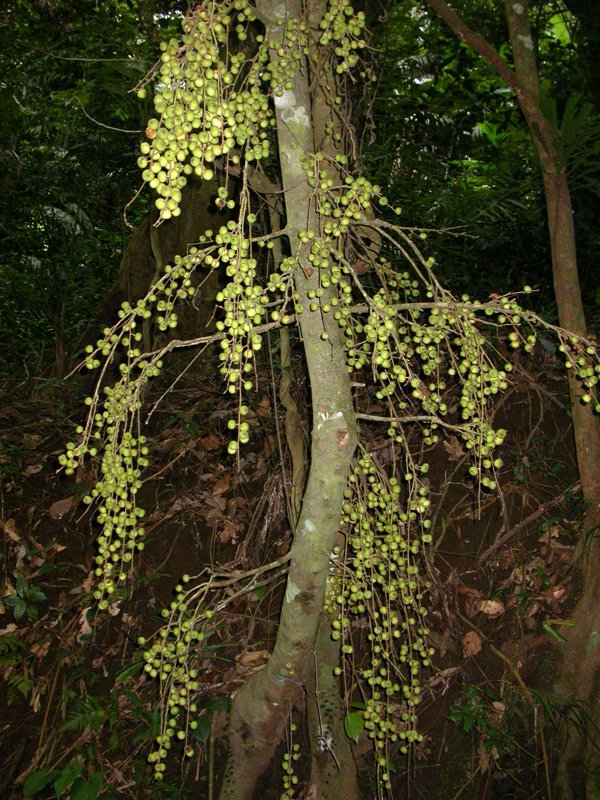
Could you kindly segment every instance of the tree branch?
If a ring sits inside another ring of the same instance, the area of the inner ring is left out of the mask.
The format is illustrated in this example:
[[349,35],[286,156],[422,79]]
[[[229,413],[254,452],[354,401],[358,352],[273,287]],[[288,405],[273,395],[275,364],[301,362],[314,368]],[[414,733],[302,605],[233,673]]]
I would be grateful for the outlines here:
[[472,47],[496,72],[517,95],[522,94],[524,90],[516,74],[508,65],[491,44],[480,34],[470,28],[444,0],[424,0],[452,30],[460,40]]

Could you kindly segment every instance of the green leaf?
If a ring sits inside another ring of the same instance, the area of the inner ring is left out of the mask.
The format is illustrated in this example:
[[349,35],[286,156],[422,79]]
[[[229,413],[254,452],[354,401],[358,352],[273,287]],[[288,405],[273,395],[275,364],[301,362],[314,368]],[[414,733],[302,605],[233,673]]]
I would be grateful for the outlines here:
[[555,629],[549,622],[543,621],[542,624],[543,629],[554,639],[560,643],[565,644],[567,640],[557,631]]
[[356,742],[357,742],[364,729],[364,720],[362,716],[355,712],[349,712],[344,719],[344,727],[347,737]]
[[117,675],[115,679],[115,683],[121,683],[125,682],[128,678],[136,674],[141,671],[145,663],[143,659],[140,659],[133,662],[122,669]]
[[50,771],[46,769],[42,769],[30,774],[25,781],[23,789],[23,797],[30,797],[40,791],[51,782],[56,773],[55,771]]
[[71,790],[71,800],[95,800],[102,787],[103,779],[103,774],[98,772],[93,774],[87,781],[79,777],[75,781]]
[[204,714],[197,718],[196,720],[198,724],[196,728],[190,731],[191,737],[202,743],[206,742],[208,740],[210,733],[210,715]]
[[83,769],[83,764],[78,762],[72,762],[62,769],[54,780],[53,787],[56,794],[58,796],[66,790],[81,773]]
[[549,28],[553,36],[561,45],[566,46],[571,43],[571,36],[565,17],[563,13],[557,13],[548,20]]
[[30,602],[36,603],[44,601],[47,599],[46,595],[41,590],[36,587],[32,587],[27,590],[25,595],[26,599]]
[[27,604],[22,598],[18,597],[17,601],[14,605],[14,617],[15,621],[19,621],[24,615],[27,609]]
[[16,590],[18,595],[23,596],[29,587],[25,577],[22,573],[17,576],[16,583]]
[[26,609],[25,609],[28,617],[33,621],[37,620],[38,616],[38,610],[36,606],[34,605],[26,605]]
[[14,673],[9,676],[8,681],[9,686],[18,690],[26,699],[34,684],[33,680],[28,676],[18,673]]
[[210,698],[205,704],[206,709],[209,711],[226,711],[230,708],[231,702],[230,698],[222,695],[217,695]]

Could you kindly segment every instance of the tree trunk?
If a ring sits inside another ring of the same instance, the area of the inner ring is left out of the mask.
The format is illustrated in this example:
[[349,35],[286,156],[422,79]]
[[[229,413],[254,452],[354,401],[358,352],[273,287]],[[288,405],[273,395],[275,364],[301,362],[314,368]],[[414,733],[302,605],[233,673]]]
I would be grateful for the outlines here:
[[[506,0],[506,13],[517,76],[525,91],[520,98],[521,106],[533,135],[543,174],[552,257],[553,277],[559,320],[562,327],[582,338],[587,334],[578,276],[574,224],[566,166],[557,145],[557,134],[542,116],[539,105],[539,85],[526,0],[516,3]],[[563,664],[556,690],[561,697],[585,704],[596,726],[600,721],[600,708],[597,695],[598,680],[600,676],[600,610],[598,602],[600,585],[598,545],[595,538],[587,555],[587,574],[583,593],[572,616],[572,625],[563,648]],[[584,498],[588,506],[582,537],[595,528],[600,521],[600,424],[591,407],[581,402],[581,387],[571,372],[568,377],[577,460]],[[594,732],[584,741],[572,726],[566,732],[567,740],[561,752],[557,772],[558,789],[562,800],[568,800],[581,795],[581,788],[574,785],[585,774],[585,796],[591,800],[600,797],[600,760],[596,745],[590,739],[596,737]]]
[[340,664],[340,642],[332,640],[332,629],[328,615],[323,612],[315,650],[314,680],[309,692],[307,702],[307,716],[311,745],[311,771],[307,796],[325,800],[358,800],[360,796],[357,780],[357,770],[350,741],[344,729],[345,710],[340,690],[340,680],[334,675],[334,668]]
[[[228,221],[228,214],[218,210],[213,201],[216,191],[216,184],[191,179],[183,191],[180,216],[154,228],[155,214],[149,213],[132,233],[122,257],[117,278],[104,300],[94,320],[88,327],[75,346],[71,358],[71,366],[79,359],[82,347],[96,341],[102,328],[113,324],[122,302],[127,301],[135,305],[136,301],[144,297],[153,281],[167,264],[171,263],[175,255],[184,255],[190,245],[198,241],[199,236],[207,229],[217,229]],[[190,338],[206,334],[208,326],[214,314],[214,302],[217,291],[217,275],[214,271],[193,276],[199,288],[193,301],[184,303],[178,311],[179,324],[174,334],[177,338]],[[152,341],[145,341],[145,345],[152,345]]]
[[[560,326],[581,338],[587,334],[578,274],[573,216],[566,165],[559,144],[559,134],[542,112],[539,100],[539,82],[532,34],[529,21],[527,0],[505,0],[505,8],[515,67],[514,72],[486,40],[467,26],[443,0],[426,0],[462,40],[478,51],[515,92],[534,141],[542,169],[551,249],[553,280]],[[563,699],[580,703],[589,711],[596,726],[600,723],[600,708],[597,689],[600,676],[600,605],[597,601],[600,594],[600,547],[593,537],[584,558],[585,576],[583,593],[572,615],[572,627],[564,630],[568,642],[562,647],[563,663],[556,690]],[[600,422],[589,404],[581,403],[581,386],[571,371],[568,377],[576,455],[583,494],[588,508],[583,527],[582,540],[596,530],[600,521]],[[557,779],[561,800],[571,800],[582,796],[583,788],[575,787],[575,780],[584,780],[587,799],[600,798],[600,760],[598,750],[591,740],[593,733],[584,741],[574,730],[566,730],[567,739],[559,760]]]
[[[517,94],[523,114],[532,133],[542,170],[545,193],[551,250],[554,287],[560,326],[579,337],[585,337],[587,332],[578,274],[574,222],[566,167],[562,153],[557,145],[559,135],[541,110],[539,100],[539,84],[531,30],[528,17],[527,0],[518,3],[506,0],[506,13],[516,73],[521,89]],[[598,468],[600,461],[600,424],[591,406],[581,403],[582,391],[575,376],[569,372],[569,388],[578,466],[584,497],[590,508],[589,522],[596,524],[600,521],[600,476]]]
[[[345,367],[345,351],[339,327],[331,314],[310,313],[308,292],[319,289],[319,274],[308,261],[309,246],[300,244],[299,233],[309,228],[316,231],[318,227],[302,160],[313,152],[313,122],[307,65],[304,60],[295,74],[292,88],[275,99],[279,152],[290,248],[297,256],[294,278],[299,303],[306,309],[298,318],[310,380],[312,408],[311,464],[300,514],[291,549],[291,562],[276,644],[266,667],[244,685],[234,698],[230,726],[230,751],[220,794],[221,800],[251,800],[256,780],[271,761],[293,706],[300,700],[313,666],[312,661],[329,567],[329,558],[340,522],[343,494],[356,442],[356,427],[349,376]],[[272,4],[264,0],[258,6],[262,17],[268,20],[267,36],[276,42],[282,38],[282,28],[272,17]],[[281,6],[276,10],[289,20],[302,14],[302,0],[287,0],[284,13]]]

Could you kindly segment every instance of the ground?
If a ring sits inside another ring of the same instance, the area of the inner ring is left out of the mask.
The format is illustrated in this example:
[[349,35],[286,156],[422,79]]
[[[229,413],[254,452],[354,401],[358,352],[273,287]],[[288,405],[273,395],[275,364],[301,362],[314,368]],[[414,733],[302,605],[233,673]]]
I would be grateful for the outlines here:
[[[0,798],[37,797],[176,797],[213,798],[223,757],[225,721],[229,699],[243,680],[264,663],[273,644],[284,577],[236,598],[231,588],[226,612],[199,661],[198,719],[193,756],[180,762],[174,753],[162,787],[152,781],[147,758],[158,724],[155,683],[145,677],[138,637],[152,637],[182,575],[212,570],[224,578],[285,556],[290,539],[270,377],[260,381],[250,418],[254,434],[238,467],[227,454],[227,401],[215,381],[190,375],[167,394],[150,419],[151,463],[140,498],[147,509],[147,545],[133,575],[132,587],[100,615],[91,597],[96,524],[81,500],[94,480],[93,468],[69,478],[57,470],[57,459],[81,416],[81,385],[77,382],[2,383],[0,390],[0,510],[3,535],[0,623],[0,699],[4,712],[0,725]],[[551,691],[561,656],[561,628],[577,594],[577,571],[572,562],[581,513],[564,382],[552,355],[542,352],[518,367],[514,385],[495,410],[497,424],[510,430],[502,455],[501,494],[481,496],[469,479],[460,442],[451,436],[429,454],[435,537],[428,559],[431,642],[436,651],[419,716],[424,739],[408,760],[395,754],[395,796],[432,799],[545,798],[552,770],[556,725],[566,714],[583,726],[584,710],[564,707]],[[355,750],[365,798],[373,797],[373,772],[367,744],[359,740]],[[281,771],[275,766],[265,777],[256,798],[280,798]],[[369,447],[385,459],[385,430],[370,432]],[[366,394],[362,409],[377,411]]]

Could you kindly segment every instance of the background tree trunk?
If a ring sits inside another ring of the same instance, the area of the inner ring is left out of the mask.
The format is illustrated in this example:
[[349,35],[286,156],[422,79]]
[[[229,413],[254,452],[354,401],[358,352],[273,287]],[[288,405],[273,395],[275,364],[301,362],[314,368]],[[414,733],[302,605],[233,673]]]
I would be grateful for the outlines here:
[[[554,287],[560,325],[580,337],[586,336],[586,326],[578,276],[574,224],[566,166],[557,143],[558,134],[543,117],[539,104],[539,83],[526,2],[516,3],[506,0],[506,13],[516,73],[524,91],[520,97],[521,106],[533,135],[543,174],[552,257]],[[597,695],[597,680],[600,675],[600,610],[598,599],[600,595],[599,552],[597,541],[593,539],[587,557],[587,573],[583,593],[573,614],[563,651],[562,670],[556,689],[561,697],[585,704],[597,726],[600,719],[600,707]],[[573,373],[568,378],[578,468],[584,496],[588,506],[582,535],[586,536],[600,523],[600,424],[590,405],[581,403],[581,388]],[[596,737],[593,731],[585,742],[571,725],[566,732],[567,740],[559,760],[557,775],[558,787],[562,800],[571,800],[581,792],[574,784],[585,773],[586,797],[590,799],[600,797],[600,760],[597,747],[591,739]]]
[[[153,281],[167,264],[171,263],[175,255],[185,255],[188,247],[198,240],[199,236],[208,229],[216,230],[227,222],[228,216],[226,212],[219,211],[214,204],[217,183],[190,179],[183,190],[180,216],[172,218],[169,223],[154,227],[156,213],[148,213],[131,235],[120,263],[116,280],[103,302],[94,319],[81,338],[71,359],[78,360],[82,346],[95,342],[101,329],[105,326],[113,324],[122,303],[127,301],[133,304],[145,295]],[[205,334],[214,313],[214,301],[218,288],[218,277],[216,273],[208,272],[193,276],[199,288],[193,302],[182,303],[178,311],[178,326],[173,335],[183,339]]]
[[[443,0],[426,0],[462,40],[478,51],[515,92],[535,145],[543,176],[551,250],[553,281],[560,326],[579,337],[585,337],[587,333],[578,273],[573,215],[566,164],[560,146],[559,133],[542,111],[539,98],[539,84],[533,37],[529,21],[527,0],[504,0],[515,70],[511,69],[485,39],[468,27]],[[600,722],[600,704],[596,687],[600,678],[600,605],[600,549],[595,536],[590,541],[583,558],[585,574],[583,592],[572,616],[572,627],[564,630],[567,643],[563,645],[561,674],[555,688],[561,699],[581,703],[597,726]],[[577,462],[584,498],[588,508],[583,525],[582,540],[595,533],[600,522],[600,422],[590,405],[581,402],[582,389],[571,371],[568,378]],[[557,773],[561,800],[573,800],[581,795],[573,783],[585,774],[586,794],[588,799],[600,797],[600,755],[590,736],[584,741],[575,731],[568,729],[566,746],[561,751]]]

